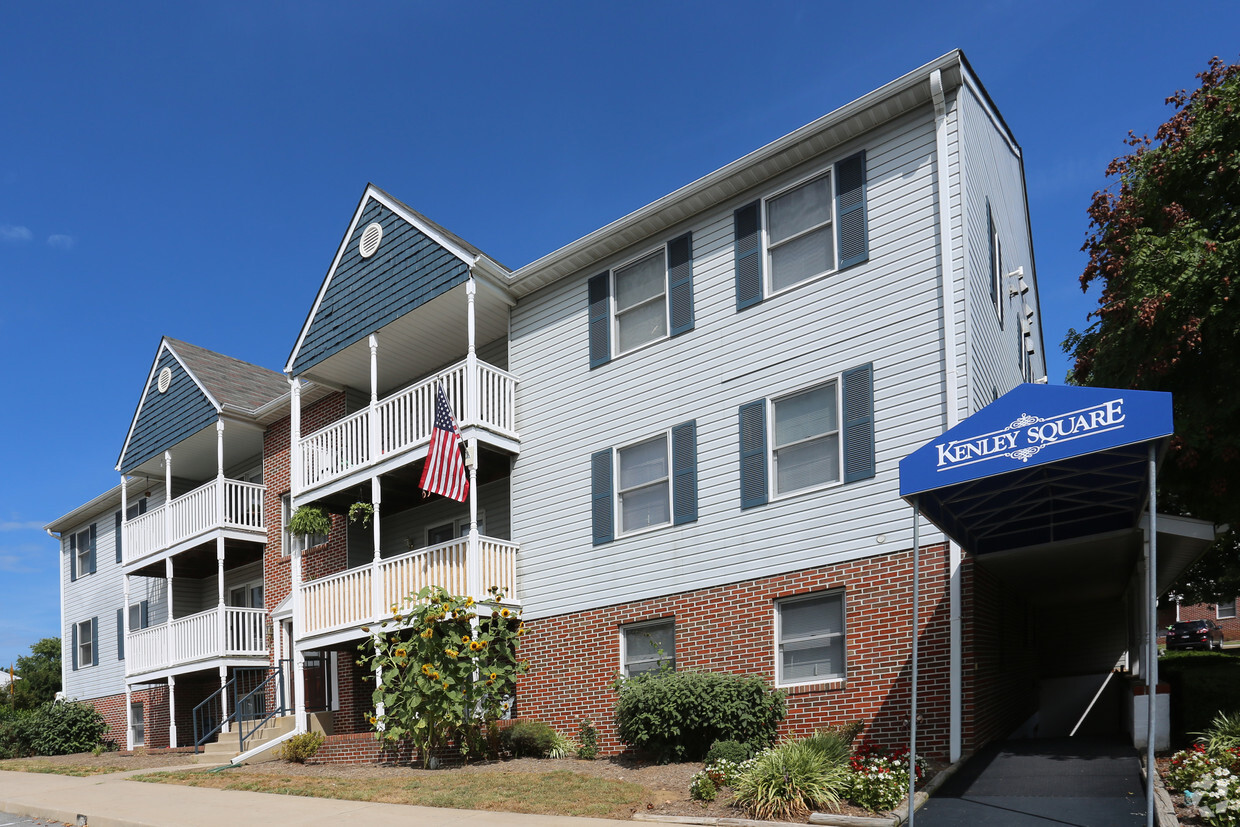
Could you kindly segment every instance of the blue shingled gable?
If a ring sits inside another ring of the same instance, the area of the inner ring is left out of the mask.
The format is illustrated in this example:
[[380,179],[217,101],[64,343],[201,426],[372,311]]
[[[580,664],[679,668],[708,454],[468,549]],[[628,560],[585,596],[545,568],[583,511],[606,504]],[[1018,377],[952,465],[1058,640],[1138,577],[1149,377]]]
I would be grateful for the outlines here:
[[[466,262],[372,196],[368,198],[335,268],[328,275],[321,300],[308,324],[292,365],[293,373],[299,374],[389,323],[467,280],[470,272]],[[358,241],[367,226],[378,222],[384,230],[379,249],[369,258],[362,258],[358,250]]]
[[[219,414],[215,406],[167,347],[162,347],[155,367],[150,376],[137,417],[120,461],[120,472],[127,473],[164,450],[214,422]],[[165,366],[171,370],[171,382],[167,390],[161,394],[158,388],[158,377]]]

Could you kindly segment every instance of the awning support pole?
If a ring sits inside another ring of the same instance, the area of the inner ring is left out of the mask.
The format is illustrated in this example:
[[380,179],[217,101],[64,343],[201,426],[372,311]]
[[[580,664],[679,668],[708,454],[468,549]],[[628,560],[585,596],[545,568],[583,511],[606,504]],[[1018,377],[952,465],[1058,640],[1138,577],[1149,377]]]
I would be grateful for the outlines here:
[[1146,569],[1147,586],[1146,631],[1147,635],[1146,670],[1147,695],[1146,700],[1147,726],[1146,776],[1147,827],[1154,827],[1154,776],[1157,771],[1155,763],[1157,664],[1157,636],[1155,631],[1157,594],[1156,564],[1157,560],[1156,492],[1156,447],[1152,441],[1148,448],[1149,506],[1148,535]]
[[915,495],[912,500],[913,512],[913,569],[912,592],[912,630],[910,728],[908,761],[909,785],[907,826],[913,827],[915,814],[916,768],[917,701],[918,693],[918,655],[920,546],[919,537],[919,498]]

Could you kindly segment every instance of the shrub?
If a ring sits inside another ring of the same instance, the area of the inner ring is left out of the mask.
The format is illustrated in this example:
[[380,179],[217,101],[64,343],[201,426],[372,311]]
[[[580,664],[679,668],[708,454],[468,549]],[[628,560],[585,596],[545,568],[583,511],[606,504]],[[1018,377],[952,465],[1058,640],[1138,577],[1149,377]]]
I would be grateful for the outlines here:
[[547,752],[547,757],[557,759],[562,759],[574,754],[579,750],[579,745],[571,739],[557,731],[553,731],[552,745]]
[[541,758],[548,755],[555,743],[556,733],[547,723],[536,720],[518,720],[502,732],[503,745],[516,757],[532,757]]
[[0,759],[19,758],[28,757],[35,754],[33,743],[38,730],[35,711],[17,710],[10,710],[0,717]]
[[91,751],[94,747],[103,743],[102,738],[108,727],[100,713],[90,704],[78,702],[49,702],[40,706],[28,720],[33,730],[32,745],[35,755],[63,755]]
[[741,775],[750,766],[752,759],[741,763],[737,763],[727,758],[722,758],[706,764],[703,771],[709,775],[716,786],[734,787]]
[[706,771],[702,771],[694,774],[690,780],[689,791],[692,799],[707,802],[715,800],[717,793],[717,786],[710,774]]
[[849,740],[845,740],[845,735],[838,730],[824,730],[804,739],[806,746],[818,753],[826,761],[843,765],[848,764],[852,756],[852,750]]
[[598,755],[598,734],[597,729],[592,720],[586,719],[581,722],[579,729],[579,745],[577,751],[577,758],[584,760],[594,760]]
[[717,740],[712,743],[704,758],[704,763],[709,765],[725,759],[736,764],[740,764],[752,757],[755,751],[751,745],[734,740]]
[[[858,752],[851,760],[852,772],[848,797],[854,803],[875,812],[883,812],[891,810],[904,800],[909,790],[907,750],[902,750],[891,756],[880,750]],[[916,767],[918,781],[922,778],[925,770],[925,761],[918,757]]]
[[764,747],[774,742],[779,723],[785,716],[784,693],[770,688],[760,676],[743,676],[725,673],[660,671],[618,680],[615,719],[619,736],[623,743],[648,753],[658,762],[701,760],[715,740],[734,740]]
[[1231,713],[1219,712],[1199,740],[1203,742],[1208,753],[1213,757],[1217,757],[1226,752],[1240,748],[1240,713]]
[[740,776],[734,790],[736,803],[758,819],[773,820],[803,819],[814,808],[837,804],[850,784],[850,772],[847,765],[829,762],[815,749],[802,740],[785,742],[756,756]]
[[324,742],[325,738],[323,734],[318,732],[306,732],[294,736],[285,741],[280,747],[279,756],[282,760],[297,763],[303,763],[315,755]]
[[1222,766],[1218,766],[1193,783],[1186,793],[1186,799],[1191,797],[1199,812],[1212,827],[1237,827],[1240,823],[1240,776]]

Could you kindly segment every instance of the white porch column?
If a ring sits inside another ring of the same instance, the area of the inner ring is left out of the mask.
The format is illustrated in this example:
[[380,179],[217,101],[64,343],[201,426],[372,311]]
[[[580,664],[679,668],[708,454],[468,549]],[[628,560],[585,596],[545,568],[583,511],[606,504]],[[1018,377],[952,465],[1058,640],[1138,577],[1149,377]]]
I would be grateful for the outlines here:
[[174,651],[173,638],[170,632],[170,627],[174,617],[173,582],[174,569],[173,561],[171,557],[165,559],[166,598],[167,608],[167,615],[166,624],[164,661],[165,665],[169,665],[176,660],[178,653]]
[[466,284],[468,345],[464,421],[470,424],[477,424],[479,410],[478,405],[479,383],[478,368],[476,352],[476,319],[475,304],[476,284],[472,276]]
[[482,599],[486,588],[489,584],[482,583],[482,568],[480,556],[480,544],[477,524],[478,510],[477,472],[478,458],[478,438],[470,438],[468,451],[469,459],[469,504],[470,526],[468,538],[467,563],[467,593],[477,599]]
[[172,544],[173,528],[173,520],[171,519],[172,483],[172,457],[169,451],[164,451],[165,475],[165,505],[166,509],[163,522],[165,527],[165,548],[169,548]]
[[133,723],[132,710],[131,689],[127,682],[125,688],[126,725],[125,750],[131,750],[134,748],[133,741]]
[[225,554],[225,542],[223,536],[217,536],[216,543],[217,568],[218,616],[218,646],[220,658],[226,656],[227,638],[224,566]]
[[380,428],[378,407],[377,364],[378,338],[377,334],[371,333],[368,338],[370,360],[369,364],[370,392],[370,405],[368,415],[368,459],[372,462],[376,462],[380,454]]
[[300,448],[301,428],[301,417],[300,382],[295,378],[290,376],[290,452],[289,456],[290,468],[290,488],[293,496],[301,491],[302,471],[302,460]]
[[296,731],[301,732],[307,731],[307,718],[305,698],[304,657],[299,641],[299,628],[304,628],[305,618],[304,614],[303,595],[301,588],[302,571],[301,562],[301,550],[294,548],[290,558],[290,572],[293,606],[292,660],[294,696],[295,721]]
[[228,693],[224,689],[227,683],[227,666],[221,665],[218,670],[219,674],[221,691],[221,714],[224,722],[222,727],[221,732],[226,733],[230,732],[230,727],[228,722],[229,714],[229,702]]
[[217,437],[216,441],[217,455],[217,482],[215,498],[216,518],[216,525],[220,525],[227,521],[225,510],[224,467],[224,452],[223,441],[225,425],[223,419],[218,419],[216,425]]
[[371,499],[373,507],[372,519],[373,541],[373,552],[371,574],[371,607],[372,621],[377,622],[379,618],[387,616],[387,608],[384,604],[385,592],[381,568],[381,541],[380,520],[381,498],[381,481],[376,475],[371,480]]
[[127,515],[128,511],[127,500],[127,476],[121,473],[121,521],[119,529],[120,533],[116,541],[121,544],[122,550],[122,566],[125,561],[125,551],[128,547],[125,536],[127,532]]
[[[121,633],[127,651],[128,649],[129,620],[130,592],[130,580],[128,575],[122,572],[123,595],[122,618],[122,628]],[[132,653],[126,651],[126,662],[124,668],[124,672],[127,677],[130,673],[129,664]],[[126,684],[126,693],[129,691],[128,684]]]
[[176,680],[175,676],[171,675],[168,678],[169,720],[169,746],[173,748],[179,746],[178,741],[176,723],[176,715],[175,686]]

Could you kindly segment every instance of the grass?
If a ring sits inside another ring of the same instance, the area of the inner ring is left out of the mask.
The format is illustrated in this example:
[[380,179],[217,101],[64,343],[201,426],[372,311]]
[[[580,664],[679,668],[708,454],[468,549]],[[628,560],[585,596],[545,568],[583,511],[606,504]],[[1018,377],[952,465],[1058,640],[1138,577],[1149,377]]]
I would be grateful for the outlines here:
[[568,816],[627,819],[650,800],[650,792],[639,784],[586,776],[564,770],[542,773],[500,772],[483,775],[427,775],[402,780],[286,775],[247,771],[242,768],[209,774],[198,771],[155,772],[136,776],[134,780],[210,788],[407,805]]
[[128,767],[110,764],[57,764],[41,762],[35,759],[16,761],[7,761],[0,764],[0,770],[7,771],[67,775],[77,777],[84,777],[126,771]]

